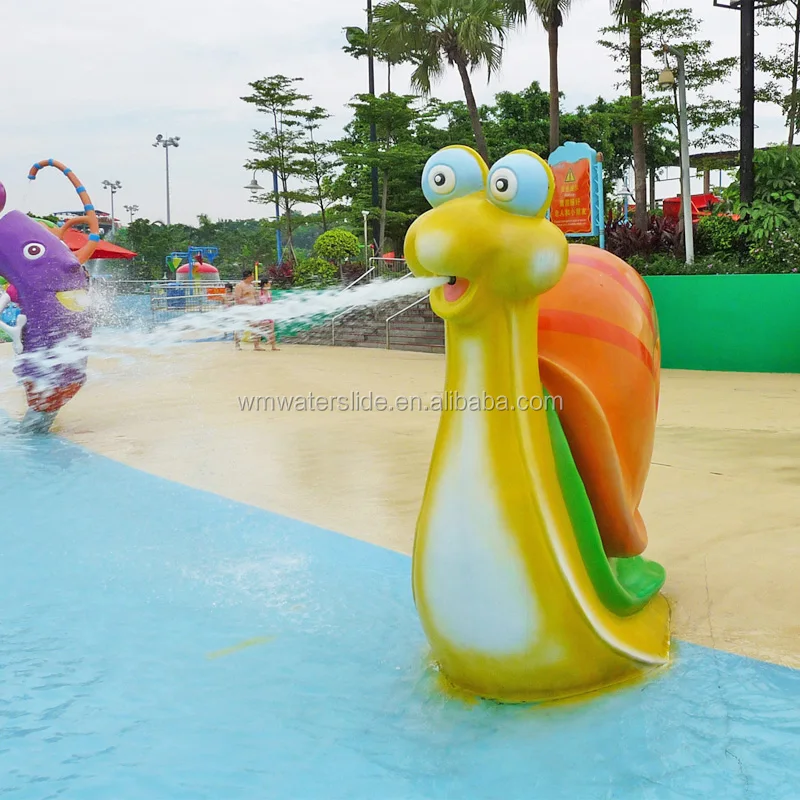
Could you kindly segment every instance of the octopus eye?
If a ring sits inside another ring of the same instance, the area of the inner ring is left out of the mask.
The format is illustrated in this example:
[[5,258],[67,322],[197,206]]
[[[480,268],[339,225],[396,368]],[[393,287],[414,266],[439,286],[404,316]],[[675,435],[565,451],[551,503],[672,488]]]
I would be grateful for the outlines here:
[[40,258],[46,253],[46,248],[40,243],[33,242],[26,245],[23,250],[24,257],[29,260],[35,260]]

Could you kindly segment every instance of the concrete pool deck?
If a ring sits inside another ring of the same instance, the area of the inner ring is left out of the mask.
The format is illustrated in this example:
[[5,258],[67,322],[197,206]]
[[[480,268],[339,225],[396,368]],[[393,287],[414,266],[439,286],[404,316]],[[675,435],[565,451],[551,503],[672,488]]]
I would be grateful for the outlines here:
[[[90,450],[137,469],[409,554],[438,418],[437,411],[323,410],[242,410],[241,398],[264,397],[382,397],[392,405],[398,397],[418,397],[426,403],[443,388],[443,356],[367,349],[285,346],[278,352],[233,351],[231,343],[207,343],[133,362],[120,371],[116,361],[96,364],[89,383],[59,415],[53,432]],[[668,574],[665,593],[673,604],[672,632],[676,638],[800,669],[800,590],[797,583],[800,561],[800,375],[740,374],[664,371],[654,460],[641,509],[651,535],[647,555],[664,563]],[[0,407],[18,417],[25,408],[21,389],[0,392]],[[0,370],[11,372],[10,346],[0,346]]]

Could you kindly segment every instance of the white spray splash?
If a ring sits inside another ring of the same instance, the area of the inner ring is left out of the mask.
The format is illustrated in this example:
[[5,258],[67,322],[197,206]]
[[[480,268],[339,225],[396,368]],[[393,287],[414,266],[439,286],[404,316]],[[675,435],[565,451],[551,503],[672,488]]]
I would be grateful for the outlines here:
[[[322,317],[329,318],[336,315],[405,297],[419,296],[447,282],[446,278],[415,278],[376,281],[349,289],[336,288],[317,291],[306,291],[282,297],[269,304],[225,307],[203,312],[186,313],[149,330],[130,328],[96,328],[90,340],[68,338],[49,350],[24,354],[20,357],[37,366],[37,372],[45,375],[56,368],[71,365],[79,366],[84,359],[113,359],[128,364],[145,361],[148,355],[163,354],[173,349],[195,343],[199,338],[213,339],[239,332],[269,320],[276,322],[307,321]],[[16,383],[11,375],[0,375],[0,391]],[[49,388],[47,378],[36,381],[38,391]]]

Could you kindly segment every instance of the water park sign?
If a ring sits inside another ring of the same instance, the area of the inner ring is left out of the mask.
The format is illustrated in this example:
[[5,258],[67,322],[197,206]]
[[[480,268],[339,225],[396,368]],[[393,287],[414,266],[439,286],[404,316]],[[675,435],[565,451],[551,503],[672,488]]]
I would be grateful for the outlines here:
[[600,236],[600,246],[604,247],[603,215],[603,193],[602,156],[585,143],[567,142],[552,153],[548,160],[555,179],[555,191],[549,214],[551,221],[560,228],[565,235],[583,237]]

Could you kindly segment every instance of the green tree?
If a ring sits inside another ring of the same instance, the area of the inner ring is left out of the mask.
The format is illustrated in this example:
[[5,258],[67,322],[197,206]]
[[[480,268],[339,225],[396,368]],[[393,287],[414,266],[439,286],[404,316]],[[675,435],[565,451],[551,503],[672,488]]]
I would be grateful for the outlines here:
[[[323,232],[321,222],[320,215],[314,214],[299,218],[299,224],[295,226],[294,235],[295,248],[299,255],[311,253],[314,243]],[[329,208],[328,218],[331,217]]]
[[316,134],[322,121],[331,117],[322,107],[314,107],[303,114],[302,123],[306,137],[297,144],[297,150],[299,157],[296,162],[296,168],[299,176],[307,182],[304,200],[319,208],[323,232],[328,229],[327,210],[333,202],[333,183],[338,164],[334,151],[330,143],[320,140]]
[[427,96],[431,91],[432,83],[443,75],[446,65],[455,66],[460,76],[472,126],[477,151],[488,161],[488,151],[470,74],[479,67],[486,67],[489,78],[500,67],[502,53],[502,44],[514,20],[509,4],[500,0],[392,0],[379,4],[374,11],[376,44],[394,60],[408,62],[415,66],[411,79],[412,88]]
[[[701,23],[688,8],[653,13],[643,18],[643,44],[653,60],[644,67],[644,83],[653,94],[657,94],[659,74],[665,63],[671,68],[676,69],[670,54],[664,54],[663,47],[664,42],[682,50],[685,56],[685,80],[687,91],[687,115],[692,147],[706,148],[716,145],[733,146],[736,140],[725,130],[739,119],[739,109],[735,103],[717,98],[714,91],[720,84],[725,83],[737,68],[738,59],[734,56],[719,59],[711,57],[712,41],[695,38]],[[679,130],[679,110],[677,85],[673,85],[670,102],[665,103],[665,120],[671,125],[676,138]]]
[[[446,133],[434,128],[433,123],[436,114],[413,97],[388,94],[377,97],[358,95],[350,105],[355,116],[345,129],[345,137],[335,145],[345,167],[336,182],[338,196],[350,205],[349,221],[354,230],[360,231],[363,210],[380,220],[380,241],[382,251],[390,238],[396,249],[401,246],[407,228],[416,217],[428,208],[421,190],[420,176],[426,160],[438,147],[438,142],[446,140]],[[380,207],[374,208],[371,202],[371,168],[377,167],[380,178]],[[372,122],[376,124],[377,142],[370,142],[369,129]],[[426,141],[426,137],[433,134],[438,137],[436,144]]]
[[734,208],[741,216],[741,230],[745,238],[748,255],[759,271],[770,272],[784,272],[795,271],[800,260],[800,177],[800,150],[785,145],[756,151],[754,155],[754,198],[751,204],[743,205],[738,202],[738,186],[736,182],[728,188],[735,199]]
[[792,39],[790,43],[782,43],[775,53],[756,53],[756,68],[770,77],[769,83],[759,89],[758,100],[775,103],[781,107],[788,125],[788,145],[793,147],[798,118],[798,74],[800,67],[800,0],[785,0],[780,6],[768,8],[764,11],[761,21],[764,26],[790,30]]
[[267,262],[275,257],[275,232],[273,224],[265,220],[221,220],[214,222],[206,215],[200,214],[197,227],[181,225],[165,226],[140,217],[119,231],[119,244],[138,253],[133,265],[126,265],[137,279],[157,279],[162,277],[165,271],[170,272],[165,265],[165,257],[172,252],[186,252],[189,246],[218,246],[220,255],[214,263],[223,278],[238,277],[242,264],[251,264],[255,261]]
[[515,19],[527,20],[527,9],[528,5],[539,19],[548,33],[549,67],[549,147],[551,153],[560,145],[560,132],[559,128],[560,114],[560,99],[558,57],[559,43],[559,29],[563,26],[564,20],[572,4],[572,0],[517,0],[509,3],[510,12]]
[[321,234],[314,244],[313,251],[315,256],[326,259],[339,267],[343,264],[356,258],[359,254],[361,246],[358,237],[346,229],[333,229]]
[[304,168],[302,148],[304,144],[303,121],[307,112],[298,105],[304,101],[309,101],[311,96],[299,93],[294,86],[303,78],[290,78],[279,74],[250,83],[252,94],[240,98],[271,118],[271,129],[263,132],[255,131],[251,148],[258,156],[245,164],[247,169],[276,172],[281,183],[277,199],[274,192],[267,192],[257,198],[257,202],[268,203],[280,202],[287,232],[287,247],[292,258],[296,261],[292,237],[292,211],[298,204],[307,200],[307,193],[297,190],[290,190],[288,181],[302,177]]
[[647,186],[647,149],[643,108],[642,73],[642,18],[646,4],[645,0],[610,0],[610,7],[618,28],[627,34],[624,52],[627,61],[631,102],[631,120],[636,204],[634,220],[636,227],[643,231],[648,228],[648,219],[646,202]]
[[[343,47],[343,51],[357,59],[369,57],[370,43],[367,31],[359,27],[351,26],[344,29],[347,45]],[[372,49],[375,59],[387,65],[387,92],[392,93],[391,83],[392,67],[401,61],[375,45],[373,41]]]
[[490,145],[490,152],[499,158],[515,149],[525,148],[535,152],[547,160],[549,154],[548,135],[551,129],[548,120],[550,104],[550,96],[535,82],[521,92],[511,92],[505,91],[497,93],[493,106],[485,110],[487,122],[487,135]]
[[294,271],[294,285],[300,287],[307,288],[322,289],[337,283],[339,279],[339,271],[335,265],[322,257],[314,256],[300,260]]
[[[695,38],[701,23],[688,7],[642,15],[639,19],[639,45],[650,58],[645,64],[640,61],[638,70],[653,99],[631,109],[632,120],[641,120],[645,138],[645,163],[653,169],[657,166],[650,158],[658,153],[665,157],[670,154],[670,147],[655,147],[658,139],[651,134],[654,126],[665,126],[666,140],[662,135],[662,144],[678,137],[679,121],[677,87],[673,87],[671,97],[665,97],[658,84],[659,73],[665,65],[670,65],[670,57],[665,55],[664,42],[681,49],[685,55],[688,125],[691,136],[690,145],[705,148],[718,144],[732,146],[734,141],[726,129],[738,119],[738,108],[734,103],[714,97],[713,89],[727,80],[739,63],[735,57],[716,59],[710,57],[711,41]],[[617,71],[627,78],[620,85],[630,85],[632,67],[630,42],[625,40],[629,25],[623,22],[603,29],[601,33],[609,38],[601,39],[600,44],[609,49],[617,65]],[[635,198],[643,197],[636,165],[636,127],[634,123],[634,169],[636,176]]]
[[[444,147],[451,144],[460,144],[466,146],[474,147],[475,143],[469,109],[464,101],[452,101],[444,102],[432,97],[428,103],[427,109],[428,117],[420,121],[416,126],[415,138],[421,144],[429,149],[431,154]],[[491,111],[491,107],[482,106],[479,110],[480,117],[484,121],[484,131],[486,129]]]
[[564,19],[570,8],[572,0],[533,0],[535,9],[548,33],[549,65],[550,121],[549,141],[551,153],[560,145],[560,134],[559,127],[560,111],[559,102],[560,98],[559,85],[558,53],[559,45],[559,30],[563,25]]

